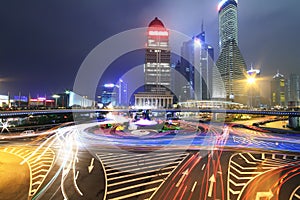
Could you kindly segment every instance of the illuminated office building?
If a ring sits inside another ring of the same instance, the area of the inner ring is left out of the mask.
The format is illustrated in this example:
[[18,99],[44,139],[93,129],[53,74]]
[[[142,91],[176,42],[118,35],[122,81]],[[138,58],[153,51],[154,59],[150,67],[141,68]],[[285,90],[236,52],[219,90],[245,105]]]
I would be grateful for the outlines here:
[[220,81],[224,86],[225,91],[224,98],[227,100],[245,104],[247,104],[247,95],[244,88],[246,79],[246,64],[240,51],[238,45],[238,37],[237,14],[237,0],[224,0],[220,2],[218,7],[219,11],[219,33],[220,55],[216,63],[217,69],[214,73],[219,73],[222,80],[218,80],[217,76],[214,78],[216,81],[212,89],[216,89],[215,93],[223,93],[221,92],[217,92],[218,88],[223,88],[219,85]]
[[238,45],[238,28],[237,11],[238,1],[236,0],[223,0],[219,3],[218,7],[219,15],[219,41],[220,49],[222,49],[227,41],[235,39],[236,44]]
[[163,23],[157,17],[151,21],[148,27],[147,32],[147,39],[146,48],[144,69],[145,75],[145,90],[146,91],[134,94],[135,98],[135,106],[138,108],[167,108],[173,106],[173,96],[171,93],[171,76],[170,57],[171,55],[169,47],[169,31],[165,27]]
[[214,57],[214,51],[213,47],[205,42],[205,32],[202,24],[202,31],[199,35],[195,36],[190,40],[183,43],[181,50],[181,57],[182,55],[181,65],[185,72],[185,77],[189,83],[189,89],[183,88],[182,92],[183,92],[181,101],[190,100],[207,100],[211,98],[212,86],[212,70],[214,63],[213,61]]
[[148,27],[147,34],[147,39],[144,70],[145,72],[145,92],[160,93],[167,91],[166,88],[170,88],[171,78],[170,60],[169,39],[169,31],[165,28],[163,23],[157,17],[151,21]]
[[287,96],[287,89],[286,80],[283,75],[278,72],[277,73],[273,78],[271,81],[271,106],[274,107],[285,107],[287,104],[286,98]]
[[288,100],[291,101],[300,101],[300,76],[297,74],[294,73],[290,74],[288,82],[288,98],[289,96]]

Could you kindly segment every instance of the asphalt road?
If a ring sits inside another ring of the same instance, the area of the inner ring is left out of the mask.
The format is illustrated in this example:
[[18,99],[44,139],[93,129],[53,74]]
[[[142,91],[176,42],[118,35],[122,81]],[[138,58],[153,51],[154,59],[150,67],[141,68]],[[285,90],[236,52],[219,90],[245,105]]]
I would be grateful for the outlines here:
[[[202,125],[201,131],[197,130],[199,123],[182,122],[182,126],[190,132],[181,130],[161,132],[144,127],[141,133],[125,131],[106,131],[90,132],[90,130],[100,130],[97,123],[84,124],[52,130],[48,134],[32,137],[13,138],[1,140],[0,149],[0,169],[7,170],[7,174],[2,171],[1,176],[5,177],[5,184],[0,184],[0,199],[22,199],[27,194],[26,199],[127,199],[192,199],[238,199],[271,199],[283,199],[300,199],[300,167],[299,138],[292,136],[284,136],[247,128],[216,124],[210,125]],[[7,192],[7,187],[17,183],[20,188],[16,187],[9,194],[11,198],[6,198]],[[15,174],[9,169],[16,169]]]

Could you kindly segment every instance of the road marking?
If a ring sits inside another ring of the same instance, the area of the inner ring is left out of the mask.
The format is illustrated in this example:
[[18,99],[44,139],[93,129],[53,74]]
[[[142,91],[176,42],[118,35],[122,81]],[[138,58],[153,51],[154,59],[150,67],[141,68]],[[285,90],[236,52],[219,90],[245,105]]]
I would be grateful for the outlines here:
[[191,190],[191,192],[194,192],[194,190],[197,184],[197,181],[195,181]]
[[157,190],[158,187],[154,187],[156,188],[152,188],[145,190],[133,193],[128,194],[123,196],[121,196],[114,198],[109,199],[111,200],[120,200],[125,199],[139,195],[149,193],[154,191]]
[[210,183],[210,184],[208,192],[208,197],[212,197],[213,188],[214,184],[216,181],[214,174],[210,177],[209,181]]
[[183,180],[185,176],[187,176],[189,172],[189,168],[183,172],[181,177],[178,182],[177,181],[176,187],[180,187],[179,186]]
[[[133,173],[121,176],[118,176],[111,178],[106,179],[109,181],[113,181],[114,180],[126,178],[139,175],[147,173],[156,172],[159,170],[155,169],[154,170],[150,170],[146,172]],[[173,169],[177,166],[169,166],[171,167],[161,168],[161,171],[171,169]]]
[[[127,154],[117,154],[119,152],[111,153],[107,156],[105,153],[101,152],[96,154],[98,158],[102,161],[106,172],[107,172],[107,199],[123,199],[132,197],[142,195],[144,199],[150,199],[155,193],[158,189],[165,181],[174,171],[177,167],[189,154],[185,153],[163,152],[160,154],[155,153],[147,154],[141,154],[139,155],[131,153]],[[145,186],[141,186],[140,184],[146,184]],[[120,188],[123,186],[128,186],[125,188]],[[115,169],[111,170],[113,166]],[[121,189],[123,190],[121,191],[116,189]],[[101,159],[103,155],[104,159]]]
[[272,154],[272,159],[276,159],[275,156],[275,154]]
[[236,183],[232,180],[230,178],[229,182],[235,186],[238,187],[242,187],[246,185],[246,183]]
[[94,158],[92,158],[89,166],[88,167],[88,172],[91,173],[92,169],[93,171],[94,165]]
[[133,185],[132,186],[124,187],[114,190],[108,191],[107,194],[111,194],[120,192],[125,191],[127,190],[141,187],[146,186],[157,183],[164,181],[162,180],[156,180],[152,181],[144,183]]
[[76,172],[75,180],[77,180],[78,179],[79,171]]
[[[122,164],[125,161],[129,162],[133,162],[137,160],[141,160],[141,156],[144,160],[146,160],[150,159],[153,160],[153,158],[161,158],[160,159],[172,157],[178,156],[176,157],[181,158],[182,156],[186,156],[184,154],[176,155],[168,153],[164,153],[161,155],[159,155],[159,157],[155,154],[147,155],[139,155],[135,156],[135,154],[122,157],[123,155],[116,156],[116,158],[105,159],[105,158],[103,159],[101,154],[98,155],[100,156],[102,161],[105,162],[106,165],[110,165],[110,166],[115,163],[119,164],[122,160]],[[163,156],[164,155],[166,156]]]
[[299,158],[296,156],[295,155],[294,160],[297,160]]
[[292,197],[297,197],[295,198],[300,199],[300,195],[298,194],[297,193],[298,190],[300,190],[300,184],[298,187],[294,189],[294,190],[291,194],[289,200],[293,200],[294,198]]
[[[141,161],[140,163],[138,162],[134,162],[134,165],[132,166],[139,167],[143,167],[143,166],[155,163],[164,163],[177,160],[178,159],[175,159],[171,158],[173,159],[168,159],[157,161],[148,162],[148,160],[146,161]],[[109,165],[109,167],[113,167],[111,169],[107,169],[107,172],[117,170],[121,170],[130,168],[133,167],[128,165],[124,166],[123,165],[118,167],[117,167]]]
[[[19,163],[21,165],[26,163],[28,165],[30,172],[30,186],[28,196],[31,197],[36,193],[46,177],[53,164],[54,160],[54,154],[52,150],[47,148],[38,148],[38,150],[35,149],[37,148],[29,147],[22,147],[18,146],[18,147],[7,148],[3,149],[0,148],[1,151],[7,152],[17,156],[23,159],[23,161]],[[34,159],[35,161],[42,153],[43,155],[39,161],[35,163],[34,164]],[[33,152],[35,152],[35,155],[31,156]],[[30,157],[31,155],[30,159],[27,158]]]
[[263,199],[270,200],[273,196],[273,194],[271,190],[267,192],[257,192],[255,200],[259,200],[263,198]]
[[[131,173],[137,171],[138,171],[151,168],[157,168],[161,166],[165,166],[167,164],[165,163],[161,163],[163,164],[159,164],[154,166],[147,166],[143,167],[135,168],[131,170],[125,170],[112,173],[109,173],[109,175],[114,175],[122,173]],[[180,161],[178,161],[176,162],[171,163],[174,165],[180,163]],[[149,171],[144,171],[147,172]]]
[[[154,175],[143,176],[139,178],[130,179],[125,181],[115,182],[117,183],[108,184],[107,187],[112,187],[118,185],[120,185],[126,183],[135,182],[141,180],[152,178],[158,177],[159,176],[158,174],[154,174]],[[160,176],[164,176],[169,174],[169,172],[165,172],[165,173],[160,174]]]
[[[128,161],[128,159],[124,159],[124,162],[119,161],[115,164],[113,164],[105,162],[106,165],[109,165],[110,168],[118,166],[124,166],[124,165],[128,166],[128,164],[138,164],[136,163],[142,159],[147,160],[143,162],[141,161],[142,164],[150,163],[152,163],[147,161],[152,161],[153,164],[153,161],[158,162],[159,162],[160,159],[162,163],[163,162],[171,160],[175,160],[174,161],[181,158],[178,158],[178,156],[179,155],[172,155],[174,156],[165,157],[167,156],[163,157],[155,157],[150,159],[152,160],[143,158],[138,158],[138,160],[134,161]],[[169,158],[170,159],[165,159],[165,158]],[[178,159],[175,159],[173,158],[177,158]],[[120,168],[118,167],[117,167],[118,169]],[[126,162],[127,161],[129,162]]]
[[299,199],[300,199],[300,195],[296,194],[295,193],[295,197]]

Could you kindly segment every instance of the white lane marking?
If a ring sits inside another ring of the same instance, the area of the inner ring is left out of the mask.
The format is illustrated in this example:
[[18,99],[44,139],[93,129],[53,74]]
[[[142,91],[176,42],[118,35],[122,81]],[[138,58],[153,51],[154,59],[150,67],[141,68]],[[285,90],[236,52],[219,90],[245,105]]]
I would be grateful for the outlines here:
[[177,181],[176,187],[179,187],[184,178],[188,175],[189,171],[189,168],[187,169],[183,172],[181,177],[178,182]]
[[195,181],[191,190],[191,192],[194,192],[195,188],[197,184],[197,181]]
[[213,187],[216,181],[216,179],[214,175],[214,173],[210,178],[209,180],[210,184],[208,193],[208,197],[212,197]]

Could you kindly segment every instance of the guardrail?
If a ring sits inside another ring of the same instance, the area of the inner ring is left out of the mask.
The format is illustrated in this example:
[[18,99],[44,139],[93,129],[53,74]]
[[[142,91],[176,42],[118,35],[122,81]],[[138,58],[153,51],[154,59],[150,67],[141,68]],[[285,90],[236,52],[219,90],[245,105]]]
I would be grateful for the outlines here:
[[[150,111],[155,112],[193,112],[212,113],[245,114],[264,115],[277,116],[281,116],[300,117],[300,111],[273,111],[265,110],[267,111],[253,110],[240,110],[220,109],[153,109]],[[67,113],[86,113],[107,112],[137,112],[140,110],[136,109],[59,109],[57,110],[39,110],[5,111],[1,111],[0,114],[0,118],[19,116],[34,115],[52,114]]]

